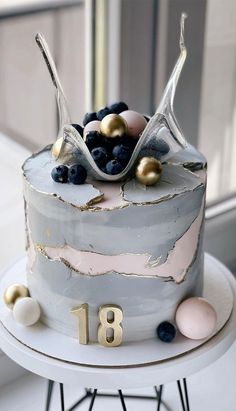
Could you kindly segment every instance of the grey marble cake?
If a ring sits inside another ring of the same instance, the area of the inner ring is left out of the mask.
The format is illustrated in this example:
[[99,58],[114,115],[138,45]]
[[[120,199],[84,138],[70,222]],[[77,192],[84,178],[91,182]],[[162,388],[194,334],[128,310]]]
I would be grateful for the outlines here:
[[91,341],[97,341],[98,311],[100,306],[106,304],[115,304],[123,308],[123,341],[131,341],[151,338],[155,335],[158,324],[165,320],[173,320],[178,303],[187,297],[202,294],[203,276],[203,260],[202,239],[204,223],[206,176],[206,163],[204,157],[192,147],[188,147],[172,157],[164,166],[161,180],[156,185],[149,187],[144,186],[132,178],[125,182],[114,183],[97,181],[87,181],[84,185],[59,184],[53,181],[50,173],[56,162],[48,148],[29,158],[23,166],[24,178],[24,188],[28,257],[28,285],[31,296],[39,302],[42,314],[41,321],[54,329],[73,337],[78,336],[76,319],[70,312],[73,307],[86,303],[89,305],[89,333]]

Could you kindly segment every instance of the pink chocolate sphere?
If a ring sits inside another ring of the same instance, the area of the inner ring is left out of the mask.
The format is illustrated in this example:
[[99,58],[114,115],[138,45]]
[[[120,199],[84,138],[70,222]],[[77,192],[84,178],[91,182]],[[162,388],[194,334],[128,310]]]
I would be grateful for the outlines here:
[[85,136],[88,132],[93,131],[100,131],[100,121],[96,120],[95,120],[93,121],[92,121],[86,124],[85,128],[84,126],[84,131],[83,135]]
[[143,131],[147,124],[147,120],[139,113],[135,111],[129,110],[127,110],[120,113],[120,116],[124,118],[126,120],[128,127],[128,132],[130,136],[134,137],[138,137],[141,132]]
[[212,306],[206,299],[199,297],[193,297],[187,299],[180,304],[177,309],[176,314],[176,324],[179,330],[185,337],[196,340],[206,338],[211,335],[214,330],[216,326],[217,318],[216,312]]

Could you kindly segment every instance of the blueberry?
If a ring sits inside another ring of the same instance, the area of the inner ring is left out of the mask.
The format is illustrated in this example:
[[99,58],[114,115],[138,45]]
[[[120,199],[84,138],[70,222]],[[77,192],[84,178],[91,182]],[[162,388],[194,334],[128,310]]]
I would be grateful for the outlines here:
[[85,114],[83,121],[83,125],[86,126],[86,124],[87,124],[92,121],[97,120],[97,116],[96,112],[89,112]]
[[82,137],[83,135],[83,127],[78,124],[71,124],[78,132]]
[[129,136],[125,136],[124,138],[123,136],[123,141],[124,141],[126,146],[127,146],[133,151],[138,141],[138,139],[133,138]]
[[174,325],[169,322],[165,321],[161,323],[160,323],[158,327],[157,328],[157,335],[160,340],[167,343],[172,342],[176,335],[176,329]]
[[77,164],[70,166],[68,173],[68,179],[70,183],[77,184],[83,184],[85,181],[87,177],[87,172],[85,168],[81,165]]
[[108,154],[111,155],[112,155],[113,148],[117,145],[121,144],[121,139],[120,137],[116,137],[114,138],[104,138],[103,141],[102,146],[106,148]]
[[91,131],[87,133],[85,138],[85,142],[89,150],[91,151],[93,148],[101,146],[102,142],[103,144],[103,139],[101,135],[101,134],[96,131]]
[[98,120],[100,120],[101,121],[106,115],[107,117],[107,115],[112,113],[110,109],[107,107],[106,107],[102,109],[97,112],[97,116]]
[[121,163],[116,160],[110,160],[106,165],[106,170],[107,174],[114,175],[118,174],[123,171],[124,168]]
[[128,105],[125,103],[121,101],[119,102],[117,102],[109,106],[109,108],[112,113],[119,114],[124,111],[128,110]]
[[164,139],[160,138],[160,140],[159,138],[156,144],[156,150],[160,152],[163,155],[167,154],[170,150],[170,148],[168,144],[166,143]]
[[117,159],[121,164],[126,165],[127,165],[131,157],[132,153],[131,149],[127,146],[120,144],[121,145],[116,145],[113,149],[112,153],[115,159]]
[[53,168],[51,172],[51,176],[54,181],[57,182],[63,183],[67,183],[68,179],[68,167],[64,165],[60,165],[58,166]]
[[91,154],[94,160],[99,167],[101,167],[105,165],[108,159],[108,155],[106,149],[103,147],[95,147],[91,152]]

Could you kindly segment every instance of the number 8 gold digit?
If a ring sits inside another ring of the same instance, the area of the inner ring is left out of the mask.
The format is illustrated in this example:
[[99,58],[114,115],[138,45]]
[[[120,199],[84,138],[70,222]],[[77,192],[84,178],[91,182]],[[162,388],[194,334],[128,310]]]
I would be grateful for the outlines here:
[[100,324],[98,328],[98,342],[102,345],[108,347],[114,347],[118,346],[122,343],[123,331],[121,323],[123,319],[123,313],[121,307],[115,305],[111,305],[107,304],[100,307],[99,314]]

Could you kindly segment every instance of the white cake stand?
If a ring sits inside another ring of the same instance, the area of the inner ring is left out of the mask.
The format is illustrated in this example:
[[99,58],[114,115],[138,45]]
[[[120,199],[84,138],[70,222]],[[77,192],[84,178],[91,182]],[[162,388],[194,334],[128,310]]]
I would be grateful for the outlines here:
[[[96,389],[113,389],[118,390],[123,410],[126,410],[122,389],[156,386],[160,385],[160,392],[156,390],[159,403],[158,408],[162,403],[160,398],[163,384],[176,380],[178,385],[183,411],[189,411],[189,405],[186,381],[186,377],[196,372],[209,365],[216,360],[226,352],[236,338],[236,282],[230,271],[222,264],[212,256],[206,255],[206,262],[208,267],[216,273],[215,280],[217,285],[217,276],[224,277],[225,281],[229,284],[232,291],[233,301],[231,314],[225,325],[209,340],[197,347],[181,355],[153,364],[139,365],[132,365],[123,367],[119,366],[118,368],[87,365],[79,365],[52,358],[38,352],[30,348],[18,340],[0,323],[0,347],[9,357],[23,367],[34,373],[44,377],[50,380],[48,395],[48,405],[45,409],[49,410],[49,406],[52,388],[53,384],[52,381],[60,382],[61,396],[61,409],[64,410],[64,404],[63,383],[72,384],[76,384],[86,387],[97,387],[93,391],[87,390],[82,400],[90,396],[91,398],[89,410],[92,410],[95,398],[98,394]],[[183,378],[183,382],[184,396],[183,394],[180,381]],[[218,292],[220,300],[221,292],[220,286]],[[145,345],[142,345],[140,350],[145,350]]]

